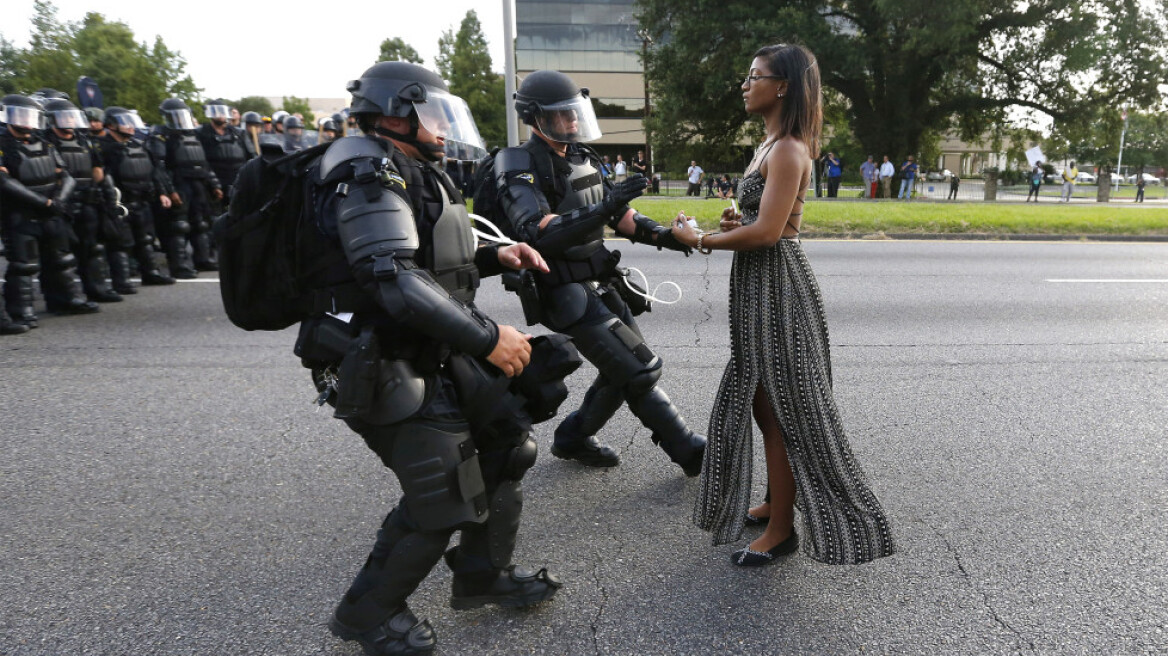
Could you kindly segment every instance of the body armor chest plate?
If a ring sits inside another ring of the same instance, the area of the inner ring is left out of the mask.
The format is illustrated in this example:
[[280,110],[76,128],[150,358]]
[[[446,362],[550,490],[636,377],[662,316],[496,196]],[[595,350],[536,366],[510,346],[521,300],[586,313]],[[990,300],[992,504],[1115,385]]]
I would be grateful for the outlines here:
[[207,162],[206,155],[201,143],[195,135],[190,133],[171,136],[170,164],[175,172],[192,177],[205,177]]
[[153,185],[152,181],[153,165],[151,158],[143,145],[136,141],[129,141],[122,147],[122,158],[117,170],[113,174],[118,186],[130,191],[142,193],[150,191]]
[[443,206],[441,215],[433,225],[430,260],[435,280],[453,297],[465,303],[473,300],[479,282],[478,271],[474,263],[476,243],[471,227],[471,221],[465,205],[453,203],[447,194],[445,188],[439,185]]
[[[577,155],[570,155],[567,161],[571,168],[571,172],[566,181],[561,182],[564,186],[564,195],[555,209],[555,213],[562,215],[577,209],[603,201],[604,197],[603,180],[599,172],[585,156],[578,162],[574,161]],[[567,249],[563,254],[563,258],[571,260],[589,258],[603,246],[604,226],[600,226],[578,245]]]
[[76,181],[78,190],[86,189],[92,185],[93,177],[93,160],[90,149],[77,136],[70,140],[63,139],[56,142],[56,146],[65,163],[65,167]]
[[242,166],[246,160],[247,156],[238,134],[229,127],[224,135],[220,135],[210,129],[204,134],[205,140],[205,155],[207,160],[213,166],[220,167],[226,170],[235,170]]
[[18,143],[17,149],[20,159],[16,178],[31,191],[50,196],[57,182],[56,161],[52,154],[49,144],[35,139],[31,144]]

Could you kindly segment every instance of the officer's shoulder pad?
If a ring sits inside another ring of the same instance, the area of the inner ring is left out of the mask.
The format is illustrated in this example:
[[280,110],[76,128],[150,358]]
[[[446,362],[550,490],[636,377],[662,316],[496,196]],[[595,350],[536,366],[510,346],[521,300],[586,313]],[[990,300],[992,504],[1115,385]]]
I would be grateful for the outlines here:
[[366,158],[375,158],[379,160],[388,157],[388,153],[384,146],[376,141],[367,137],[354,136],[341,138],[332,143],[321,157],[318,172],[318,182],[323,183],[335,171],[350,161]]
[[534,170],[534,161],[529,151],[520,147],[509,147],[499,151],[495,158],[494,168],[497,173],[512,171]]

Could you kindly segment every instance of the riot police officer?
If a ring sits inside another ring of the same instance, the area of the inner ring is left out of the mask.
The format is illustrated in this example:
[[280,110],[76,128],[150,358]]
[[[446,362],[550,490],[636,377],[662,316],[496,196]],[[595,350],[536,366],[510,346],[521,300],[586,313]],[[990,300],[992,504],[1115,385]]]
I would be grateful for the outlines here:
[[260,137],[263,133],[264,123],[261,116],[258,112],[249,111],[242,114],[242,122],[245,130],[243,142],[248,154],[248,159],[258,157],[260,153]]
[[620,456],[595,436],[623,402],[651,432],[651,438],[690,477],[700,472],[706,439],[690,430],[670,400],[656,384],[662,369],[662,359],[645,343],[626,300],[641,302],[620,279],[616,266],[620,252],[610,252],[603,243],[605,224],[630,240],[689,253],[689,249],[672,238],[671,231],[626,205],[642,193],[648,181],[639,175],[614,185],[599,174],[600,159],[583,143],[601,137],[588,93],[559,71],[536,71],[525,78],[515,96],[515,108],[533,134],[525,146],[500,150],[494,164],[499,204],[516,239],[534,245],[548,261],[550,273],[536,275],[543,326],[571,336],[582,353],[599,371],[580,407],[556,428],[552,454],[593,466],[616,466]]
[[283,122],[284,142],[283,149],[287,152],[293,152],[305,149],[303,122],[298,116],[290,115],[284,118]]
[[106,172],[121,194],[121,203],[126,209],[125,224],[129,230],[128,248],[111,251],[111,267],[115,288],[120,291],[119,284],[130,288],[128,250],[132,250],[144,285],[169,285],[175,283],[175,279],[160,272],[154,257],[154,245],[156,233],[153,206],[157,205],[165,210],[171,207],[171,195],[174,191],[161,163],[157,161],[135,134],[145,127],[137,112],[121,107],[110,107],[105,111],[104,121],[108,136],[101,141],[101,152]]
[[33,276],[39,274],[47,308],[51,312],[66,314],[81,314],[99,311],[97,303],[86,300],[76,270],[76,259],[70,250],[67,226],[61,216],[75,185],[56,149],[35,132],[44,128],[43,108],[29,97],[13,94],[2,98],[4,131],[0,136],[0,232],[4,240],[8,265],[4,295],[6,309],[12,320],[33,328],[39,326],[34,307]]
[[113,188],[105,178],[102,161],[97,146],[82,134],[88,131],[88,122],[85,115],[66,99],[48,99],[43,103],[49,129],[44,132],[46,139],[56,147],[76,185],[68,204],[68,212],[77,242],[74,249],[84,290],[89,300],[99,302],[119,302],[123,300],[121,295],[111,287],[109,280],[110,268],[107,258],[107,243],[119,244],[120,219],[115,213]]
[[339,130],[335,120],[331,118],[326,118],[320,122],[319,130],[320,138],[319,136],[320,143],[326,143],[331,142],[337,139]]
[[[464,101],[449,94],[442,78],[420,66],[402,62],[380,62],[349,84],[353,111],[367,136],[336,140],[306,175],[313,181],[317,228],[344,257],[316,283],[332,285],[320,308],[334,312],[355,311],[352,323],[340,323],[327,314],[302,324],[298,352],[308,365],[316,357],[317,379],[328,395],[329,374],[318,367],[331,359],[328,334],[357,335],[338,368],[336,411],[398,477],[404,495],[380,527],[373,549],[329,622],[336,636],[360,642],[368,654],[427,654],[436,644],[430,622],[415,618],[405,601],[442,556],[454,572],[451,605],[458,610],[492,604],[520,608],[552,598],[560,584],[544,570],[534,571],[511,564],[522,501],[520,480],[537,456],[528,407],[512,389],[535,359],[527,335],[487,318],[473,303],[479,277],[510,268],[544,267],[541,257],[527,245],[476,248],[464,201],[438,166],[446,144],[459,139],[482,145]],[[445,122],[447,111],[459,105],[461,121]],[[446,550],[454,531],[461,530],[460,546]]]
[[208,164],[222,186],[223,196],[229,199],[239,170],[249,158],[242,130],[231,125],[231,107],[223,100],[216,100],[204,106],[204,113],[209,122],[200,126],[195,133],[203,147]]
[[[167,213],[167,220],[157,226],[161,233],[171,275],[176,278],[193,278],[197,276],[196,270],[213,271],[218,268],[210,232],[211,224],[211,200],[219,201],[223,198],[221,183],[209,165],[202,144],[196,136],[193,116],[189,108],[181,99],[171,98],[162,102],[159,108],[163,117],[163,126],[147,140],[146,145],[157,162],[163,163],[174,189],[171,195],[172,206]],[[188,240],[193,252],[193,267],[187,248]]]
[[88,107],[83,111],[88,121],[88,136],[93,139],[98,139],[106,136],[104,124],[104,110],[96,107]]

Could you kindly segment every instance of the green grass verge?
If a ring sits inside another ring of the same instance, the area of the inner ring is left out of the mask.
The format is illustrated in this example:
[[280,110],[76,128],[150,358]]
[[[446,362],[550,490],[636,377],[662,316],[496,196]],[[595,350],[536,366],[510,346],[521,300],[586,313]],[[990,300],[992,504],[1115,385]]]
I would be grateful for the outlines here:
[[[1132,207],[1130,203],[1120,206],[1105,204],[1060,204],[1053,202],[1033,204],[1006,203],[918,202],[881,201],[845,202],[809,201],[806,206],[803,219],[803,232],[860,234],[895,233],[1070,234],[1127,235],[1168,235],[1168,207]],[[639,211],[666,225],[681,211],[696,218],[704,230],[716,230],[721,210],[729,205],[728,201],[653,197],[638,198],[633,204]]]

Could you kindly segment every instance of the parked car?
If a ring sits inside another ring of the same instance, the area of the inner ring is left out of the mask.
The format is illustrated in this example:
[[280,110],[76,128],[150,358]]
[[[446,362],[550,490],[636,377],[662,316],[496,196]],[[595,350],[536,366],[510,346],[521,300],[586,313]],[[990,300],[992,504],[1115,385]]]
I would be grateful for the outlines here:
[[947,169],[944,169],[940,171],[930,171],[926,173],[925,178],[930,181],[948,181],[953,175],[951,171]]
[[1076,178],[1076,183],[1087,184],[1093,184],[1097,182],[1097,178],[1094,174],[1087,172],[1079,172]]
[[1123,182],[1123,178],[1118,174],[1114,172],[1110,174],[1110,181],[1112,185],[1116,185]]
[[[1145,184],[1152,185],[1157,185],[1161,183],[1160,179],[1148,173],[1144,173],[1142,176]],[[1137,182],[1137,175],[1133,174],[1125,180],[1127,183],[1134,184]]]

